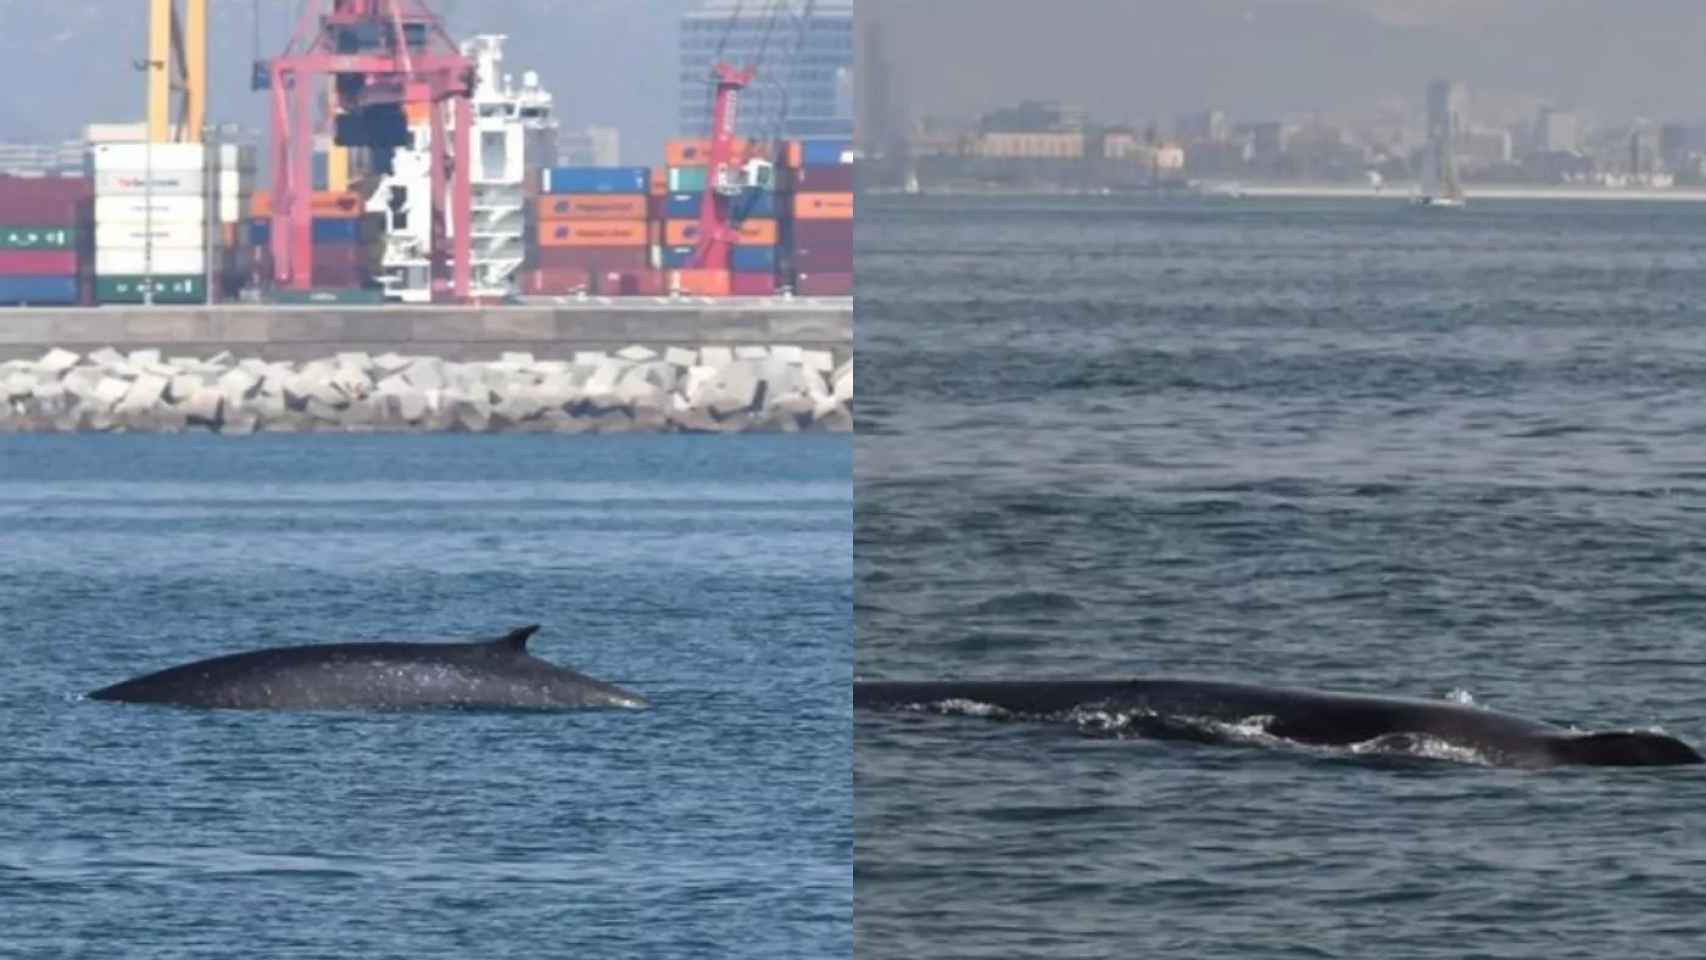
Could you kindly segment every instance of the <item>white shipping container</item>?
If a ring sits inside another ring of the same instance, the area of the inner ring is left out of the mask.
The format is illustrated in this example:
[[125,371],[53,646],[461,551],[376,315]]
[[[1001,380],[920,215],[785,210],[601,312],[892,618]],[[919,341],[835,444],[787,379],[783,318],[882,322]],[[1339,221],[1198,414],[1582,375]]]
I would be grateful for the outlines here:
[[141,249],[151,238],[154,247],[201,247],[206,239],[205,225],[199,221],[162,221],[156,220],[149,231],[142,222],[96,223],[95,240],[97,250],[131,248]]
[[206,254],[201,248],[156,247],[151,252],[151,270],[149,263],[149,252],[140,247],[98,249],[95,256],[97,273],[103,275],[142,275],[150,272],[156,275],[181,275],[202,274],[206,272]]
[[202,221],[206,214],[206,201],[200,196],[155,194],[151,197],[143,194],[97,196],[94,208],[96,224],[128,222],[142,223],[151,217],[157,221]]
[[95,196],[140,196],[150,193],[157,195],[203,196],[206,188],[205,175],[199,172],[153,171],[152,178],[146,177],[144,171],[139,168],[135,170],[124,170],[100,172],[95,175]]
[[218,168],[221,172],[240,171],[251,174],[257,169],[258,150],[253,145],[221,144],[218,149]]
[[243,218],[243,214],[253,193],[253,177],[251,173],[241,173],[237,171],[226,170],[219,173],[219,212],[220,222],[228,224],[240,222]]
[[91,150],[94,171],[97,175],[108,172],[145,170],[200,173],[206,170],[209,164],[209,149],[203,144],[154,143],[111,143],[94,145]]

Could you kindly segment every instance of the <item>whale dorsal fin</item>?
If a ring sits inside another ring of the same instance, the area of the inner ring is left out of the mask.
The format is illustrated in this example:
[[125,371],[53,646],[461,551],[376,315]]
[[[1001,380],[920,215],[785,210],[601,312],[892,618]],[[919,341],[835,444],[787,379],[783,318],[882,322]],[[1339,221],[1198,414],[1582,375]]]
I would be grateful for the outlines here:
[[540,629],[540,625],[536,624],[517,628],[501,638],[491,642],[491,646],[501,651],[513,653],[526,653],[528,639]]

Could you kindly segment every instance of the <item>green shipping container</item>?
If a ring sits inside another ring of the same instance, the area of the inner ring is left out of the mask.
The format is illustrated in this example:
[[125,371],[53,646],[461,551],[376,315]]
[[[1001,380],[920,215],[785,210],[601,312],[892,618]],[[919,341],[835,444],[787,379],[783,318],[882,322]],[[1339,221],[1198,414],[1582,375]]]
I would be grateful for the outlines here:
[[0,230],[0,250],[69,250],[75,248],[76,230],[62,227],[4,226]]
[[678,192],[703,192],[707,182],[707,168],[699,165],[694,167],[672,167],[668,169],[667,175],[669,191],[673,193]]
[[[206,287],[204,277],[196,275],[158,275],[153,278],[154,302],[160,304],[198,304],[206,301]],[[95,278],[95,298],[97,303],[120,304],[142,304],[144,299],[146,277],[139,275],[102,275]]]
[[274,290],[266,297],[270,302],[287,305],[330,304],[353,305],[380,305],[385,303],[384,291],[380,289],[350,288],[299,290]]

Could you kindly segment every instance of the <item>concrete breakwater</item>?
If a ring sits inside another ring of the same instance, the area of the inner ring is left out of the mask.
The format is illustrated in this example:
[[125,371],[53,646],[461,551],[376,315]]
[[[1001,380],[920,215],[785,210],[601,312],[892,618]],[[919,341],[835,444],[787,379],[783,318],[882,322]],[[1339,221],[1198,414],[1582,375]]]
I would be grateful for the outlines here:
[[644,432],[851,431],[853,427],[853,360],[837,363],[834,352],[784,345],[655,347],[633,344],[613,352],[581,350],[568,359],[538,360],[529,352],[505,352],[496,361],[458,362],[432,356],[352,351],[303,363],[236,356],[226,350],[210,357],[163,357],[158,348],[120,352],[107,346],[85,355],[56,347],[38,358],[0,362],[0,432],[66,432],[89,431],[175,432],[198,428],[236,435],[257,432]]

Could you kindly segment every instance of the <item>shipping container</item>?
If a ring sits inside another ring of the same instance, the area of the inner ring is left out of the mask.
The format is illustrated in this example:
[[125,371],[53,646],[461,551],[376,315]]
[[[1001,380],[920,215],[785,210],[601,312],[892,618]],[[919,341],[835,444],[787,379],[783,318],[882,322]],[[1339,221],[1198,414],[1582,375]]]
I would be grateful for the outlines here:
[[529,262],[529,266],[547,270],[564,269],[580,269],[588,271],[618,271],[646,269],[652,267],[651,249],[644,246],[584,247],[557,247],[543,248],[534,253]]
[[854,162],[853,146],[851,140],[841,139],[794,140],[789,146],[788,155],[788,166],[795,168],[849,164]]
[[729,268],[737,273],[757,273],[774,274],[776,267],[776,250],[774,246],[743,246],[737,245],[731,249],[729,256]]
[[180,196],[203,197],[207,189],[207,181],[202,173],[154,170],[151,176],[139,168],[135,170],[120,170],[97,173],[94,184],[95,196]]
[[97,223],[95,233],[96,249],[112,249],[128,247],[142,248],[151,242],[154,247],[202,247],[205,243],[207,231],[201,222],[182,222],[156,221],[150,226],[140,222]]
[[618,220],[631,221],[648,219],[649,211],[649,199],[646,195],[628,194],[567,194],[542,197],[536,203],[536,219],[541,222],[565,220]]
[[793,206],[794,217],[798,220],[818,219],[849,220],[854,219],[854,195],[845,193],[837,194],[804,193],[795,195]]
[[0,304],[11,305],[33,305],[56,306],[77,304],[82,300],[79,278],[75,276],[0,276]]
[[80,265],[76,251],[34,250],[0,250],[0,276],[58,276],[76,274]]
[[649,194],[653,197],[661,197],[669,192],[667,171],[663,168],[656,168],[651,173]]
[[675,270],[691,268],[695,266],[698,247],[691,245],[683,246],[665,246],[661,248],[661,266],[665,269]]
[[201,248],[177,248],[156,246],[150,251],[137,247],[97,249],[94,259],[96,273],[106,275],[179,275],[202,274],[206,271],[206,251]]
[[782,178],[785,190],[798,193],[852,193],[856,190],[855,167],[850,164],[831,166],[817,166],[786,170]]
[[538,244],[541,248],[552,247],[592,246],[596,247],[629,246],[643,247],[647,245],[649,232],[646,221],[557,221],[538,224]]
[[664,199],[664,220],[693,220],[699,218],[702,207],[703,194],[698,193],[677,192],[668,194]]
[[[711,144],[710,138],[681,138],[667,141],[665,149],[666,165],[670,167],[702,167],[710,164]],[[745,138],[733,138],[731,155],[736,162],[743,162],[751,157],[763,155],[764,145]]]
[[[737,219],[769,219],[778,216],[777,196],[773,191],[757,190],[748,190],[732,200],[729,208],[731,216]],[[702,209],[703,193],[674,192],[666,196],[664,207],[665,219],[685,220],[698,218]]]
[[66,227],[19,227],[0,227],[0,250],[75,250],[80,236],[76,230]]
[[781,245],[797,250],[841,250],[852,252],[855,234],[855,222],[850,219],[837,220],[801,220],[784,222],[781,229]]
[[271,231],[271,220],[266,218],[255,218],[248,221],[246,235],[249,246],[257,247],[265,247],[270,245]]
[[326,218],[316,217],[312,223],[312,242],[315,246],[326,245],[360,245],[364,243],[363,220],[359,218]]
[[593,291],[602,296],[661,296],[667,293],[666,274],[661,270],[649,269],[637,271],[600,273],[593,278]]
[[804,296],[852,296],[854,288],[854,276],[852,272],[840,273],[803,273],[797,274],[794,293]]
[[323,289],[336,288],[362,288],[371,277],[364,265],[334,264],[323,264],[317,261],[311,269],[311,282],[314,287]]
[[[777,244],[779,233],[777,221],[766,219],[741,221],[734,225],[738,238],[738,243],[751,246],[767,245],[772,246]],[[699,243],[702,235],[700,223],[696,220],[672,220],[665,223],[663,243],[667,246],[679,246]]]
[[541,171],[541,193],[549,194],[625,193],[648,194],[650,186],[650,169],[645,167],[552,167]]
[[[310,199],[311,214],[316,218],[356,217],[364,213],[365,205],[360,195],[350,191],[328,192],[315,192]],[[256,191],[250,197],[250,214],[256,218],[267,218],[273,215],[272,193],[268,191]]]
[[572,294],[582,292],[590,292],[592,271],[582,268],[534,268],[521,270],[518,275],[520,291],[525,295],[539,296]]
[[694,167],[672,167],[668,169],[668,188],[670,192],[703,192],[707,184],[707,168],[700,166]]
[[854,255],[851,249],[843,250],[794,250],[785,254],[786,259],[792,270],[807,273],[850,273],[854,271]]
[[731,296],[755,296],[766,297],[774,295],[776,291],[776,279],[772,272],[741,272],[737,270],[731,276]]
[[668,289],[685,295],[715,297],[730,295],[731,279],[730,271],[724,270],[683,269],[668,271]]
[[111,171],[141,171],[202,172],[208,169],[210,157],[207,146],[200,143],[107,143],[94,145],[90,152],[93,169],[97,175]]
[[[153,298],[156,303],[185,304],[204,302],[206,289],[204,276],[198,275],[168,276],[162,275],[153,278]],[[97,275],[95,279],[95,300],[101,303],[143,303],[146,285],[145,277],[137,275]]]
[[97,196],[94,201],[94,216],[97,223],[128,222],[142,222],[149,219],[159,222],[203,221],[207,216],[207,204],[205,198],[194,196],[156,195],[150,197],[143,195]]

